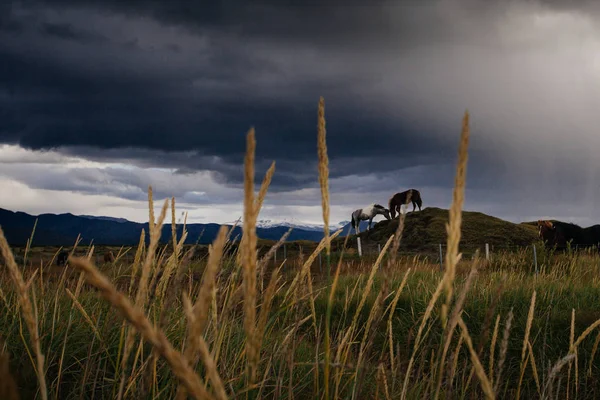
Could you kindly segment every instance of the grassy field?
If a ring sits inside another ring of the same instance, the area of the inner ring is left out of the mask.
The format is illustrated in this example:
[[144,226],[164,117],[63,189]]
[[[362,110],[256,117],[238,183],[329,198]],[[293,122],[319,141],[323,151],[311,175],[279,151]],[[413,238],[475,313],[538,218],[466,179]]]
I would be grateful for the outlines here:
[[[466,114],[461,135],[454,198],[448,214],[444,271],[440,271],[439,263],[425,258],[398,256],[406,220],[403,214],[383,241],[383,249],[376,261],[336,255],[319,268],[315,257],[336,242],[336,231],[319,243],[274,264],[271,251],[258,253],[254,225],[275,167],[270,168],[256,196],[254,189],[254,130],[247,135],[244,232],[241,245],[233,251],[225,227],[208,250],[194,258],[194,248],[183,248],[181,236],[164,248],[157,245],[159,227],[168,221],[169,201],[165,201],[157,219],[149,188],[150,232],[142,232],[131,263],[120,257],[114,264],[96,264],[95,248],[76,247],[67,267],[51,266],[51,249],[28,249],[19,259],[37,254],[31,268],[16,263],[2,234],[0,246],[4,260],[0,276],[0,399],[142,398],[273,399],[510,398],[599,398],[600,361],[596,354],[600,338],[600,257],[591,253],[554,254],[538,249],[539,274],[534,272],[532,254],[528,251],[496,253],[490,262],[477,257],[461,259],[459,251],[469,132]],[[319,167],[325,225],[328,221],[328,168],[322,103],[319,108]],[[177,213],[171,201],[171,216]]]

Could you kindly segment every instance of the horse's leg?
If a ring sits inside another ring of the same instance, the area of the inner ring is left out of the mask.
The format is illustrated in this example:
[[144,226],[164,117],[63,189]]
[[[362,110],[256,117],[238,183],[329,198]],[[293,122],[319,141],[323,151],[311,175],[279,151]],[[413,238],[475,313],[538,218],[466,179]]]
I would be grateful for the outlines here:
[[373,218],[374,217],[370,217],[369,220],[368,230],[371,230],[371,226]]

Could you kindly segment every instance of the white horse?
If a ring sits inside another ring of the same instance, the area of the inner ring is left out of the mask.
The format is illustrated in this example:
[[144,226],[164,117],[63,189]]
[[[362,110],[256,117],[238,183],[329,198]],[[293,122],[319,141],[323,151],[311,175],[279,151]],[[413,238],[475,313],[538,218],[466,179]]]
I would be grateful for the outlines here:
[[365,220],[369,220],[368,230],[372,229],[371,228],[372,221],[375,216],[380,214],[385,216],[386,219],[390,220],[390,213],[388,209],[378,204],[371,204],[363,208],[358,209],[353,212],[351,216],[351,223],[356,233],[359,233],[359,227],[360,221]]

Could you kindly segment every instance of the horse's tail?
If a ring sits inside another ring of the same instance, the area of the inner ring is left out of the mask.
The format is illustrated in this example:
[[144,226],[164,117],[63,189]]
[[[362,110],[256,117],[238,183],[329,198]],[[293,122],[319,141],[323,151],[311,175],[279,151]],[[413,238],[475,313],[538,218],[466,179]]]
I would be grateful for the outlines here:
[[417,189],[410,189],[411,201],[418,205],[419,207],[420,209],[422,205],[422,201],[420,193]]
[[413,193],[417,194],[415,195],[416,199],[415,201],[419,207],[420,209],[422,205],[422,199],[419,191],[417,190],[413,190]]
[[390,213],[391,218],[394,218],[396,213],[395,206],[395,195],[392,195],[388,201],[388,209]]

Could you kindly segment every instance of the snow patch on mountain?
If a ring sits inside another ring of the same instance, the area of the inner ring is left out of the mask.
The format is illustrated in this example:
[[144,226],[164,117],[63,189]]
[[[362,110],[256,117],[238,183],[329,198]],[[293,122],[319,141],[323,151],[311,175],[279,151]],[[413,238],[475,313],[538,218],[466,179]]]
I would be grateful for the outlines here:
[[[277,220],[267,219],[257,220],[257,227],[263,228],[282,227],[290,227],[295,229],[299,229],[313,231],[323,231],[325,225],[319,224],[309,223],[297,220],[293,218],[289,218],[285,219]],[[345,226],[349,221],[345,221],[339,223],[335,225],[330,225],[330,231],[334,231],[339,229]]]

